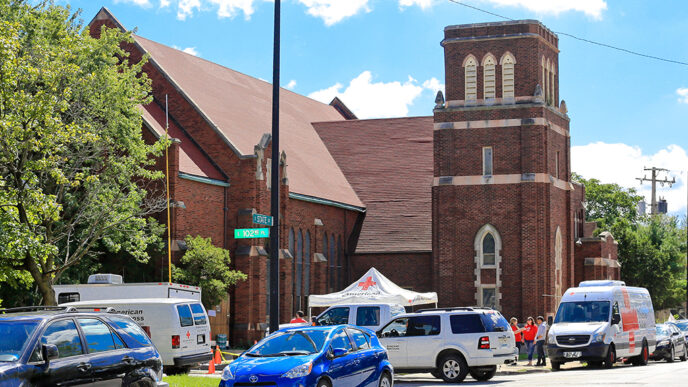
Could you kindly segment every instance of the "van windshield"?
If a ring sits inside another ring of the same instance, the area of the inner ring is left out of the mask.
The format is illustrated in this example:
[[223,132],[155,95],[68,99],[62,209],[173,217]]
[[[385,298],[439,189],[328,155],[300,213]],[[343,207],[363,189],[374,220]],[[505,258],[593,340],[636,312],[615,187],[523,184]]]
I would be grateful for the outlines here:
[[580,301],[578,302],[565,302],[560,304],[554,323],[576,323],[599,322],[605,322],[609,321],[610,315],[610,301]]

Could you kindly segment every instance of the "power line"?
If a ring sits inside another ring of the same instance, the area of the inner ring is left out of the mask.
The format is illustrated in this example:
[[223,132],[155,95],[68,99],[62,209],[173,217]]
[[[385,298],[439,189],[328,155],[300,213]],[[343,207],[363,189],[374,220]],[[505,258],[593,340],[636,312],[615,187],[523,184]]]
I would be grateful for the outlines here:
[[[555,31],[554,32],[559,35],[563,35],[577,40],[607,48],[646,58],[682,65],[688,66],[688,62],[679,61],[646,54],[615,46],[583,38],[565,32]],[[510,21],[516,21],[516,20],[481,8],[464,3],[458,0],[447,0],[450,2],[459,5]]]

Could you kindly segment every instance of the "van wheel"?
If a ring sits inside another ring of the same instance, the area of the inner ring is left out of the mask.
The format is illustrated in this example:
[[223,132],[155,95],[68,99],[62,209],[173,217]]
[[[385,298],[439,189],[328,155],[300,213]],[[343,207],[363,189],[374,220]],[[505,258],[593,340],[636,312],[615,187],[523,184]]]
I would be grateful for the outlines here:
[[457,383],[464,380],[469,371],[465,359],[461,355],[451,354],[443,357],[440,363],[439,368],[440,377],[446,382],[451,383]]
[[610,345],[609,349],[604,361],[603,362],[604,367],[609,369],[613,367],[613,365],[616,361],[616,356],[615,349],[613,345]]
[[674,362],[676,356],[675,355],[675,349],[673,345],[673,343],[670,347],[669,356],[666,360],[671,363]]
[[480,381],[487,381],[495,376],[497,370],[497,366],[493,366],[486,368],[472,368],[468,370],[470,374],[475,380]]
[[641,353],[633,358],[633,364],[637,366],[644,366],[648,364],[649,356],[648,348],[647,343],[644,339],[643,342],[641,352]]
[[559,371],[562,363],[554,361],[550,361],[551,365],[551,369],[554,371]]

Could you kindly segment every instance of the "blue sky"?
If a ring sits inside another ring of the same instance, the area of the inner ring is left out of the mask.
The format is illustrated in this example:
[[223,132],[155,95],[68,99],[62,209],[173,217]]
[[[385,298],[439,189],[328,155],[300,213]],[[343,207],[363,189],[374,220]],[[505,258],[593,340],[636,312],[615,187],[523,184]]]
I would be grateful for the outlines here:
[[[394,117],[432,114],[435,93],[444,83],[443,49],[439,46],[445,25],[495,21],[502,19],[444,0],[283,0],[282,5],[282,85],[298,93],[328,102],[336,94],[360,117]],[[649,195],[649,185],[641,186],[633,178],[643,176],[643,167],[655,166],[671,169],[668,175],[678,180],[672,189],[660,189],[659,194],[667,198],[671,213],[685,213],[688,136],[686,121],[688,114],[688,66],[656,61],[589,44],[560,35],[560,96],[566,100],[571,119],[572,169],[586,176],[639,189]],[[267,80],[272,79],[272,41],[273,1],[258,0],[60,0],[83,10],[82,18],[88,23],[102,5],[108,7],[127,29],[137,28],[139,35],[186,51],[247,74]],[[456,0],[516,19],[538,19],[553,31],[567,33],[655,56],[688,62],[688,40],[686,34],[688,3],[680,0]]]

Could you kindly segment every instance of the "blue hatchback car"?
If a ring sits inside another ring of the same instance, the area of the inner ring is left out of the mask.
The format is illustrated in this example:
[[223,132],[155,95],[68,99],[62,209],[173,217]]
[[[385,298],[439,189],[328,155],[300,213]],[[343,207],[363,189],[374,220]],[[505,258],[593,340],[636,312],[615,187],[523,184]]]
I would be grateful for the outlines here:
[[391,387],[393,383],[393,366],[389,363],[386,351],[380,344],[374,333],[368,329],[347,325],[313,327],[309,326],[286,328],[278,331],[262,340],[245,352],[223,370],[220,387],[251,386],[329,387],[350,386],[362,386]]

